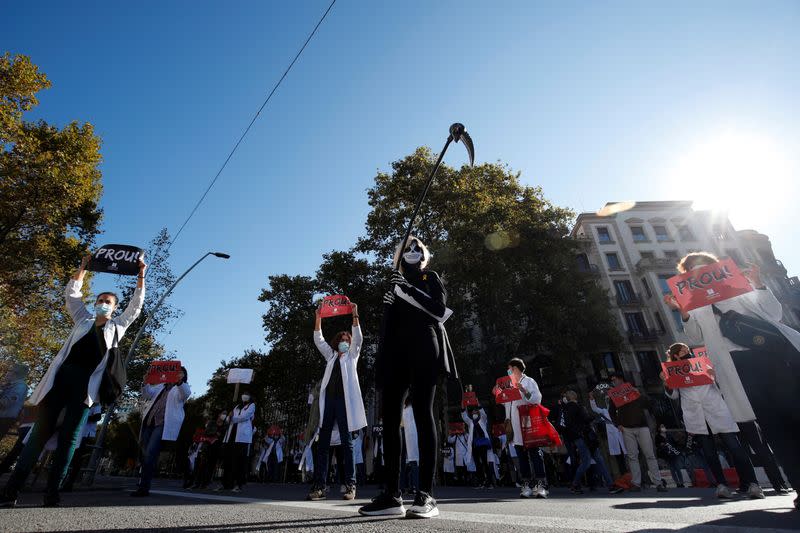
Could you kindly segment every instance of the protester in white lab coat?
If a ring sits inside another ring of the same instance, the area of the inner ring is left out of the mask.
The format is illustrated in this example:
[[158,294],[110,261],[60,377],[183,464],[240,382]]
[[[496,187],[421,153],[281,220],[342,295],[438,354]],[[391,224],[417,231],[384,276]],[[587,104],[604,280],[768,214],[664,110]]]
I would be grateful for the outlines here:
[[346,488],[344,499],[351,500],[355,498],[356,481],[350,432],[359,430],[367,425],[366,417],[357,372],[357,365],[363,340],[359,322],[358,306],[352,302],[352,311],[353,319],[351,332],[344,331],[337,333],[330,344],[324,338],[322,332],[322,319],[319,306],[315,314],[314,343],[326,361],[326,365],[319,396],[320,423],[315,474],[315,480],[307,497],[310,500],[321,500],[327,497],[326,479],[331,435],[334,426],[338,427],[344,451],[344,473]]
[[224,449],[223,453],[224,471],[223,480],[221,489],[231,490],[238,493],[246,483],[247,473],[253,438],[253,422],[256,406],[252,403],[250,392],[246,390],[240,396],[241,402],[235,406],[228,418],[229,425],[224,438]]
[[472,456],[475,462],[478,473],[483,477],[482,482],[478,481],[478,487],[493,489],[495,485],[495,480],[492,467],[489,463],[489,456],[492,447],[491,438],[488,428],[487,416],[484,410],[478,406],[469,410],[463,410],[462,415],[468,435],[469,440],[472,446]]
[[355,432],[351,435],[353,444],[353,458],[356,471],[356,479],[358,484],[366,484],[366,475],[364,455],[364,441],[361,430]]
[[616,458],[617,463],[620,473],[624,474],[627,470],[627,464],[625,458],[627,452],[622,433],[613,422],[608,409],[599,406],[594,396],[594,391],[589,393],[591,410],[602,418],[606,432],[609,454]]
[[[680,398],[686,432],[693,434],[701,442],[706,459],[718,483],[716,494],[718,498],[732,498],[734,493],[724,484],[725,477],[718,458],[713,435],[717,435],[733,457],[735,465],[741,484],[747,487],[747,493],[750,498],[763,499],[764,495],[757,482],[755,472],[747,452],[740,444],[738,438],[738,427],[716,384],[703,385],[672,390],[666,387],[666,376],[661,372],[661,377],[665,384],[666,394],[673,399]],[[670,362],[693,358],[689,347],[681,343],[674,343],[669,349],[667,355]],[[711,368],[709,375],[714,376],[714,372]]]
[[[709,357],[716,371],[716,382],[740,430],[740,437],[753,451],[764,468],[773,488],[779,493],[789,493],[775,458],[779,460],[788,479],[795,488],[800,486],[800,454],[796,453],[800,445],[800,411],[796,407],[796,391],[800,389],[800,332],[782,323],[783,307],[761,278],[760,268],[755,264],[742,272],[750,281],[753,291],[711,305],[684,312],[672,294],[665,295],[665,304],[681,314],[686,334],[693,344],[706,346]],[[706,252],[697,252],[686,255],[678,265],[678,272],[685,273],[715,263],[718,258]],[[750,331],[749,335],[735,333]],[[751,327],[742,328],[748,322]]]

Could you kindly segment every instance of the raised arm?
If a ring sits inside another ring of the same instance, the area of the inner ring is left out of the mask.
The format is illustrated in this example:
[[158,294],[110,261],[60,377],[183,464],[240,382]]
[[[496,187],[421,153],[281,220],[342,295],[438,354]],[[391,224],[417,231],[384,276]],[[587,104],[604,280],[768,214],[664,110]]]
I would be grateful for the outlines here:
[[92,255],[87,255],[82,258],[80,266],[66,286],[65,295],[66,305],[69,313],[75,323],[92,318],[92,316],[86,308],[83,301],[83,296],[81,290],[85,273],[85,269]]
[[115,320],[116,324],[124,328],[129,327],[138,317],[141,312],[143,306],[145,295],[145,274],[147,266],[144,262],[142,258],[139,259],[139,272],[137,278],[137,286],[127,307]]
[[353,320],[351,332],[351,346],[349,352],[350,357],[355,360],[359,359],[361,348],[363,344],[363,335],[360,326],[358,310],[357,304],[353,303]]
[[336,353],[324,339],[321,329],[321,320],[320,309],[318,306],[315,311],[315,327],[313,335],[315,344],[318,350],[327,362],[328,361],[336,357]]

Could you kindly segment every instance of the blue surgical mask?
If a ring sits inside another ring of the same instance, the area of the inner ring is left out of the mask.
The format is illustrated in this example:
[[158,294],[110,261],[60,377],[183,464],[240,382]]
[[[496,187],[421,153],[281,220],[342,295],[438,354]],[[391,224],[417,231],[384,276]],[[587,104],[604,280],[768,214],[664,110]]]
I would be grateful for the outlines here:
[[110,316],[113,309],[111,305],[107,303],[100,304],[95,304],[94,308],[96,316]]
[[513,371],[511,370],[507,370],[507,375],[509,376],[513,376]]
[[338,347],[338,351],[341,353],[345,353],[349,351],[350,346],[348,342],[343,341],[339,343]]

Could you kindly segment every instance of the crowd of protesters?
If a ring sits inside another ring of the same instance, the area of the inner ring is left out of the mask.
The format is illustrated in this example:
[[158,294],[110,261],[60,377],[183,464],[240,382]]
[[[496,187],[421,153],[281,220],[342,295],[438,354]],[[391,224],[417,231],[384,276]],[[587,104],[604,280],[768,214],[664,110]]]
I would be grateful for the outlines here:
[[[654,416],[650,397],[631,386],[635,399],[617,405],[605,393],[628,385],[624,374],[614,374],[588,392],[564,389],[550,410],[544,407],[541,389],[521,358],[511,358],[503,371],[515,392],[512,400],[482,405],[469,385],[458,417],[444,424],[432,415],[437,382],[444,373],[457,383],[458,376],[444,324],[452,312],[446,306],[447,293],[439,276],[427,268],[431,252],[413,236],[395,255],[399,267],[384,298],[385,324],[376,368],[381,408],[372,426],[368,424],[358,377],[358,365],[363,341],[357,304],[352,304],[352,327],[325,340],[319,307],[314,318],[313,341],[324,362],[323,378],[312,394],[309,426],[303,438],[288,440],[277,425],[259,431],[254,427],[257,407],[245,389],[234,406],[210,418],[185,458],[184,489],[241,492],[248,482],[310,482],[308,500],[328,499],[330,486],[338,485],[342,499],[355,500],[357,487],[373,481],[380,494],[360,508],[360,514],[435,517],[440,513],[433,495],[434,480],[439,485],[468,485],[480,490],[516,485],[521,498],[546,499],[554,486],[566,486],[572,493],[641,491],[648,487],[667,493],[669,482],[662,474],[663,464],[674,486],[710,486],[719,499],[766,497],[753,464],[762,465],[773,491],[784,495],[800,483],[797,449],[798,411],[791,400],[800,383],[800,333],[781,323],[781,306],[762,281],[756,265],[745,271],[754,291],[706,307],[685,311],[671,294],[664,301],[681,315],[690,342],[707,347],[713,383],[671,390],[663,373],[664,393],[682,413],[681,429],[670,429]],[[26,404],[28,367],[13,364],[0,385],[0,438],[17,425],[17,441],[0,465],[0,470],[12,472],[0,496],[2,505],[12,505],[44,448],[54,450],[43,505],[58,506],[60,491],[71,489],[100,415],[100,403],[109,357],[143,306],[145,263],[141,261],[137,287],[125,311],[115,316],[118,298],[113,292],[99,293],[92,314],[84,306],[81,290],[88,258],[84,260],[66,288],[66,305],[75,326]],[[163,441],[176,441],[184,420],[184,405],[191,393],[187,369],[182,367],[175,382],[145,385],[141,393],[145,403],[139,435],[140,475],[135,497],[148,497]],[[734,335],[726,324],[739,319],[764,330],[767,340],[753,345]],[[717,262],[713,255],[704,252],[688,254],[677,266],[681,273]],[[663,359],[682,362],[695,356],[689,344],[673,343]],[[498,384],[482,397],[495,399],[502,391]],[[404,495],[414,501],[407,508]]]

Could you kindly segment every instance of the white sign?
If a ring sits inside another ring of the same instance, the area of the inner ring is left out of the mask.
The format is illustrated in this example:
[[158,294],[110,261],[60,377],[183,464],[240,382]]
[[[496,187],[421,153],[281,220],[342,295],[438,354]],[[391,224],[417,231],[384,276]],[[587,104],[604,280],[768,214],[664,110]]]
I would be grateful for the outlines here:
[[251,383],[253,375],[253,369],[235,368],[229,369],[227,379],[227,383],[231,384],[240,383],[247,384]]

